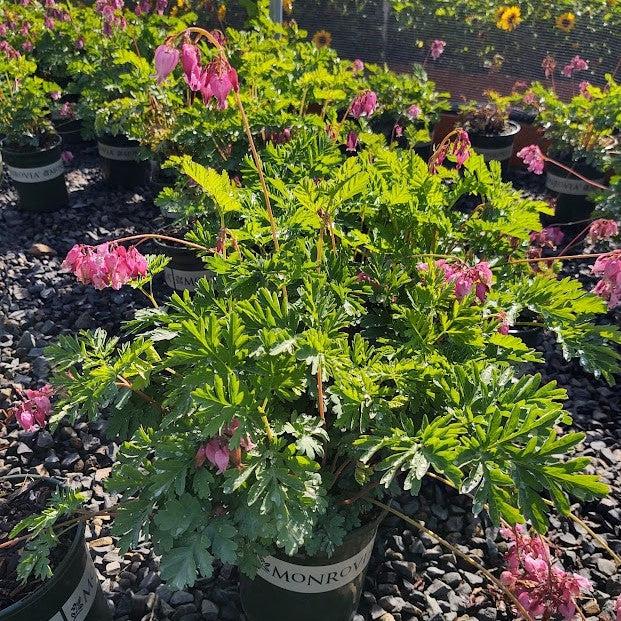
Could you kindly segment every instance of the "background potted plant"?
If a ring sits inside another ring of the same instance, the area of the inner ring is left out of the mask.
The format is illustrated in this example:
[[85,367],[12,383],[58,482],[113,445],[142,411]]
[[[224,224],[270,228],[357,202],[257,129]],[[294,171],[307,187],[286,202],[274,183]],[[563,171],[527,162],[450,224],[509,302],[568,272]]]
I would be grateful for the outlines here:
[[426,160],[431,154],[435,126],[443,112],[450,109],[448,93],[438,92],[422,66],[415,65],[410,73],[399,73],[389,70],[387,66],[381,66],[365,63],[365,77],[371,89],[377,93],[380,106],[377,117],[372,123],[373,128],[385,135],[389,143],[394,142],[404,148],[411,147]]
[[598,88],[583,81],[580,93],[566,102],[560,99],[553,90],[539,84],[534,84],[529,93],[529,100],[536,111],[536,122],[542,129],[550,144],[547,154],[546,187],[556,198],[556,212],[552,221],[565,223],[586,220],[591,214],[594,206],[591,197],[596,188],[583,179],[585,178],[601,185],[604,181],[605,175],[603,170],[607,152],[614,148],[616,143],[614,136],[620,126],[618,108],[621,97],[621,89],[610,76],[606,88]]
[[508,163],[512,156],[515,138],[521,128],[520,124],[509,119],[509,108],[512,101],[512,96],[504,97],[490,90],[486,95],[488,100],[484,102],[477,102],[471,101],[460,106],[460,112],[458,116],[458,123],[468,132],[473,148],[489,162],[495,160],[501,162],[503,171],[507,171]]
[[54,98],[60,97],[59,86],[35,76],[36,64],[22,58],[10,59],[0,56],[0,69],[2,76],[0,83],[0,97],[4,103],[0,109],[0,133],[3,137],[1,150],[8,173],[17,191],[21,208],[30,211],[52,211],[68,205],[68,195],[65,183],[63,161],[61,157],[61,141],[50,120],[50,108]]

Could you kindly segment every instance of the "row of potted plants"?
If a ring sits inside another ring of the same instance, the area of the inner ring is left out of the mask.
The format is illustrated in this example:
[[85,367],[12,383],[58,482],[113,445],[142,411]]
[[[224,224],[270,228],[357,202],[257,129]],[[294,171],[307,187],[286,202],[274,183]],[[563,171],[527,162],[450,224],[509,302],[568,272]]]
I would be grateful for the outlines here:
[[[127,549],[148,535],[161,559],[162,577],[177,588],[210,576],[215,560],[240,566],[243,609],[251,621],[288,619],[346,621],[355,609],[378,525],[398,485],[417,495],[430,473],[474,496],[474,508],[513,533],[511,576],[498,584],[518,613],[526,619],[561,614],[571,619],[590,582],[563,569],[539,536],[547,529],[550,506],[567,515],[570,495],[584,501],[606,495],[607,487],[586,471],[588,459],[570,457],[583,434],[561,430],[572,421],[563,407],[566,392],[534,375],[517,373],[518,365],[543,361],[513,330],[531,324],[553,330],[563,353],[610,382],[619,370],[621,332],[599,320],[607,309],[601,290],[620,298],[618,253],[603,252],[594,268],[603,277],[596,296],[574,279],[557,277],[554,259],[542,255],[554,231],[541,229],[540,214],[551,212],[546,202],[529,199],[501,179],[501,166],[475,153],[463,128],[444,138],[426,162],[411,149],[397,151],[371,139],[350,158],[326,132],[305,128],[258,148],[245,92],[254,86],[238,79],[236,67],[216,33],[191,27],[164,38],[155,54],[159,82],[174,90],[174,74],[207,73],[210,99],[227,98],[219,113],[225,120],[234,106],[250,151],[241,163],[242,186],[226,172],[183,155],[170,160],[181,176],[165,196],[192,223],[183,239],[150,232],[93,246],[75,245],[62,264],[81,282],[98,288],[132,286],[143,292],[151,308],[139,312],[120,339],[100,329],[62,338],[45,352],[55,370],[51,387],[27,393],[11,412],[25,430],[107,414],[109,432],[124,439],[108,485],[122,500],[111,511],[121,547]],[[61,490],[52,497],[43,519],[29,515],[12,529],[10,546],[25,545],[16,576],[38,588],[14,607],[25,619],[39,603],[42,578],[58,582],[58,565],[48,557],[61,532],[90,518],[77,495]],[[156,301],[149,284],[167,266],[165,256],[143,256],[132,244],[152,239],[188,247],[200,256],[210,277],[200,279],[193,292]],[[92,575],[80,570],[57,592],[58,610],[64,610]],[[368,91],[353,100],[341,125],[362,119],[374,102]],[[460,200],[476,191],[481,200],[475,211],[459,210]],[[183,63],[201,40],[210,47],[194,65]],[[531,577],[527,566],[534,558],[543,569]],[[592,227],[592,235],[605,238],[611,231]],[[98,599],[88,595],[85,611]],[[531,534],[519,526],[528,520]],[[215,79],[227,80],[221,91]]]

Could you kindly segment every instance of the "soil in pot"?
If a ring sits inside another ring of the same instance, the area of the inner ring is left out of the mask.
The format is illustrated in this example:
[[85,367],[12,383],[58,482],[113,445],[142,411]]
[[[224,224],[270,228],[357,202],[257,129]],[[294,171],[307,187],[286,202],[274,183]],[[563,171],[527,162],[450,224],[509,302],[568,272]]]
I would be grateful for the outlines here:
[[[545,224],[580,222],[589,218],[593,212],[594,204],[591,198],[596,189],[569,172],[552,163],[547,166],[546,177],[546,189],[556,200],[555,214],[551,216],[546,216],[542,218]],[[604,182],[604,176],[602,172],[586,164],[559,160],[583,176],[600,184]],[[577,232],[585,224],[577,224],[576,231],[565,229],[568,234]]]
[[[17,580],[16,568],[25,542],[0,550],[0,621],[64,621],[68,619],[75,621],[109,621],[112,617],[98,581],[97,575],[84,541],[84,525],[80,523],[59,534],[59,543],[52,552],[50,558],[52,577],[44,581],[32,577],[23,585]],[[0,529],[5,537],[22,518],[41,512],[59,483],[53,480],[39,477],[7,477],[0,480]]]
[[168,287],[176,291],[195,290],[200,279],[205,277],[210,278],[210,273],[205,267],[204,263],[194,250],[185,246],[176,245],[168,241],[154,240],[157,253],[169,257],[170,261],[164,270],[164,279]]
[[521,129],[520,124],[514,121],[508,121],[504,131],[497,134],[489,134],[469,132],[470,141],[474,150],[478,153],[483,156],[486,162],[495,161],[500,161],[503,175],[507,172],[509,163],[513,154],[515,138]]
[[257,575],[252,580],[242,575],[240,579],[240,593],[243,608],[249,621],[318,621],[349,621],[358,606],[367,566],[371,556],[378,526],[382,518],[378,518],[349,534],[331,557],[309,557],[301,555],[290,557],[277,553],[264,559]]
[[61,156],[61,149],[62,139],[56,134],[50,134],[42,139],[40,149],[28,148],[3,142],[1,148],[8,175],[11,179],[18,194],[21,209],[34,212],[46,212],[55,211],[68,205],[69,200],[64,175],[64,166]]
[[140,144],[123,136],[106,136],[98,137],[98,151],[101,157],[102,172],[107,183],[116,187],[131,188],[143,185],[150,181],[152,168],[150,160],[139,160]]

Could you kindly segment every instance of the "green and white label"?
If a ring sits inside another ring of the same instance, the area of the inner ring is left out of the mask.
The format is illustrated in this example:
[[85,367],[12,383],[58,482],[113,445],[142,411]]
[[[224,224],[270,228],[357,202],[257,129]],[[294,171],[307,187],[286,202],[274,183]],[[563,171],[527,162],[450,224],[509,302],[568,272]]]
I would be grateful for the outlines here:
[[[595,188],[580,179],[573,176],[563,177],[557,175],[551,172],[547,172],[546,181],[546,188],[551,191],[557,193],[578,196],[585,196],[594,192]],[[595,182],[601,184],[604,179],[596,179]]]
[[195,290],[199,280],[204,277],[209,277],[210,272],[206,270],[196,270],[190,271],[182,270],[166,267],[164,270],[164,276],[166,284],[171,288],[178,291],[188,290],[193,291]]
[[139,146],[132,146],[128,147],[108,145],[100,142],[98,142],[98,151],[101,156],[110,160],[123,161],[133,161],[138,160]]
[[90,557],[87,553],[87,559],[84,573],[78,585],[59,611],[48,620],[51,621],[84,621],[91,609],[96,597],[98,589],[98,580],[96,570]]
[[332,565],[314,566],[301,566],[270,556],[264,558],[258,571],[257,575],[268,582],[284,590],[308,594],[329,592],[340,588],[350,583],[360,575],[366,568],[370,560],[375,540],[375,536],[359,553],[349,559]]
[[25,168],[15,167],[7,164],[8,176],[14,181],[21,183],[38,183],[47,181],[58,177],[64,174],[64,166],[62,160],[59,159],[58,161],[41,167]]

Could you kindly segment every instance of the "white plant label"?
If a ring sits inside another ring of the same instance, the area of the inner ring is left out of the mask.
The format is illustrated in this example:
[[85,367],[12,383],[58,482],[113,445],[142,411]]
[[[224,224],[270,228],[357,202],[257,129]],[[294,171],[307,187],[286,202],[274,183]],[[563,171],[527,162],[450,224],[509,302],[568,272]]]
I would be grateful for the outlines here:
[[365,570],[370,560],[375,540],[375,536],[363,550],[349,559],[332,565],[318,566],[301,566],[270,556],[264,558],[257,575],[272,584],[284,590],[307,594],[327,592],[338,589],[350,583]]
[[173,289],[179,291],[187,290],[191,291],[195,290],[199,280],[204,277],[209,277],[210,272],[206,270],[187,271],[166,267],[164,270],[164,276],[166,284]]
[[[562,177],[550,172],[547,172],[546,183],[546,188],[553,192],[570,195],[581,196],[585,196],[594,192],[595,188],[581,180],[573,176],[567,177]],[[603,179],[598,179],[594,182],[603,183]]]
[[487,162],[495,160],[496,161],[503,161],[507,160],[512,157],[513,151],[513,144],[506,147],[498,148],[490,148],[474,147],[475,152],[483,156],[485,161]]
[[96,571],[90,556],[87,553],[87,559],[84,573],[78,585],[66,602],[63,605],[60,611],[55,614],[49,621],[84,621],[94,603],[98,587],[98,581]]
[[7,164],[8,176],[14,181],[22,183],[38,183],[50,180],[58,177],[64,174],[64,165],[61,159],[51,164],[45,166],[33,168],[20,168],[11,166]]
[[108,159],[119,161],[135,161],[138,159],[139,147],[135,146],[127,147],[109,145],[98,142],[98,151],[101,156]]

